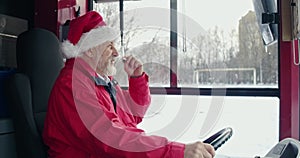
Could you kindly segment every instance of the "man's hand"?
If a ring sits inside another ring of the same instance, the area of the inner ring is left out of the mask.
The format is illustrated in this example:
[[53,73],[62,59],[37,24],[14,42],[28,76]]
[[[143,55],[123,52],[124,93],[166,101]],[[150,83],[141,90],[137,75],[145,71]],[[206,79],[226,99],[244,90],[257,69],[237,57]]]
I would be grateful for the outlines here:
[[131,55],[130,56],[124,57],[122,58],[125,58],[124,67],[124,69],[128,75],[128,76],[133,77],[137,77],[142,75],[143,71],[143,67],[141,62]]
[[215,155],[215,151],[213,147],[209,144],[200,142],[198,142],[191,144],[187,144],[185,147],[184,154],[184,158],[213,158]]

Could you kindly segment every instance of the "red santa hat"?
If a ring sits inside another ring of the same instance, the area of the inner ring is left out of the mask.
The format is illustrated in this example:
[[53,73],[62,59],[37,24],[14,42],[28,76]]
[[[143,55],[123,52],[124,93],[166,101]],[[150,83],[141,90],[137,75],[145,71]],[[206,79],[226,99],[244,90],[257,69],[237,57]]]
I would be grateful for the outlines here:
[[91,11],[86,13],[86,14],[70,21],[69,30],[67,40],[63,41],[61,46],[64,57],[68,59],[73,58],[79,56],[84,52],[105,42],[115,40],[118,36],[118,34],[116,30],[110,27],[106,26],[105,22],[104,22],[102,17],[98,12],[94,11]]

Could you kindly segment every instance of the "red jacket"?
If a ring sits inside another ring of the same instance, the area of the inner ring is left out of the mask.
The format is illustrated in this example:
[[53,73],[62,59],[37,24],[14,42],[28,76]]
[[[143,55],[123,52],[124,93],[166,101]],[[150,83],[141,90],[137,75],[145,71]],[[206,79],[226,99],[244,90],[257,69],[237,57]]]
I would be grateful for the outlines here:
[[60,73],[55,83],[50,96],[43,134],[44,143],[49,147],[48,155],[52,158],[183,158],[185,145],[180,143],[168,141],[166,138],[157,136],[149,136],[145,135],[144,131],[136,127],[141,121],[150,103],[150,93],[148,85],[148,77],[145,73],[141,77],[129,79],[129,86],[128,90],[123,90],[116,84],[116,110],[115,110],[109,94],[105,89],[103,85],[97,85],[94,79],[96,72],[86,63],[81,58],[75,59],[68,59],[65,66]]

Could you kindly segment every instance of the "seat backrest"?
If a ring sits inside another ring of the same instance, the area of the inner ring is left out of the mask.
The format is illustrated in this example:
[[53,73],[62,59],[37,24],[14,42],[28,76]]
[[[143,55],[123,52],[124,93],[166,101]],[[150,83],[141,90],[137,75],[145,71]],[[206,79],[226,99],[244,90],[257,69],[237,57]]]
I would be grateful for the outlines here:
[[26,158],[46,158],[47,156],[46,147],[43,142],[42,138],[42,134],[44,122],[45,119],[49,95],[53,85],[63,65],[63,58],[60,51],[58,38],[51,32],[40,28],[35,28],[18,35],[16,51],[17,53],[17,73],[15,73],[10,81],[11,100],[12,102],[11,110],[15,129],[17,152],[19,157]]

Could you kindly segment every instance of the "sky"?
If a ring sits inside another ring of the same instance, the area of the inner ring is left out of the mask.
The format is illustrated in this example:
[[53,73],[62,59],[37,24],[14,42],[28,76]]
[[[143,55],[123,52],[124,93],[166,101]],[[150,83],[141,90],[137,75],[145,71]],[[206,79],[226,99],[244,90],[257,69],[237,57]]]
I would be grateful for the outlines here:
[[[252,0],[225,0],[227,1],[221,0],[178,0],[178,10],[189,18],[196,21],[198,23],[206,30],[217,25],[220,26],[226,30],[230,30],[233,28],[237,28],[238,22],[242,16],[246,15],[249,10],[253,10]],[[158,7],[169,8],[169,0],[142,0],[143,3],[135,2],[129,2],[131,7],[136,7],[135,4],[138,4],[139,6],[152,7]],[[181,8],[185,5],[185,9]]]
[[227,1],[221,0],[189,0],[184,3],[186,7],[185,11],[187,15],[196,21],[205,29],[207,29],[216,25],[220,25],[224,27],[225,29],[236,28],[239,20],[240,20],[242,16],[246,15],[249,10],[253,10],[252,0],[225,0]]
[[[178,33],[182,35],[183,33],[184,27],[186,27],[187,39],[193,39],[193,37],[198,35],[203,34],[216,26],[225,32],[224,36],[229,36],[230,32],[234,29],[238,30],[238,23],[241,18],[247,14],[250,10],[254,10],[253,7],[252,0],[188,0],[178,0],[177,7],[179,12],[178,17]],[[159,24],[154,27],[169,28],[169,20],[169,16],[170,0],[142,0],[140,1],[126,1],[124,4],[124,8],[125,14],[128,13],[134,14],[135,18],[139,17],[141,18],[140,23],[135,21],[138,26],[150,26],[146,23],[152,23]],[[130,42],[133,43],[141,43],[139,38],[136,42]],[[155,7],[155,9],[148,9],[144,7]],[[149,34],[150,38],[148,38],[152,40],[153,34]],[[136,16],[136,12],[140,12],[137,14],[140,16]],[[165,35],[169,35],[168,30]],[[143,37],[147,37],[146,33]],[[184,23],[181,21],[187,21]]]

